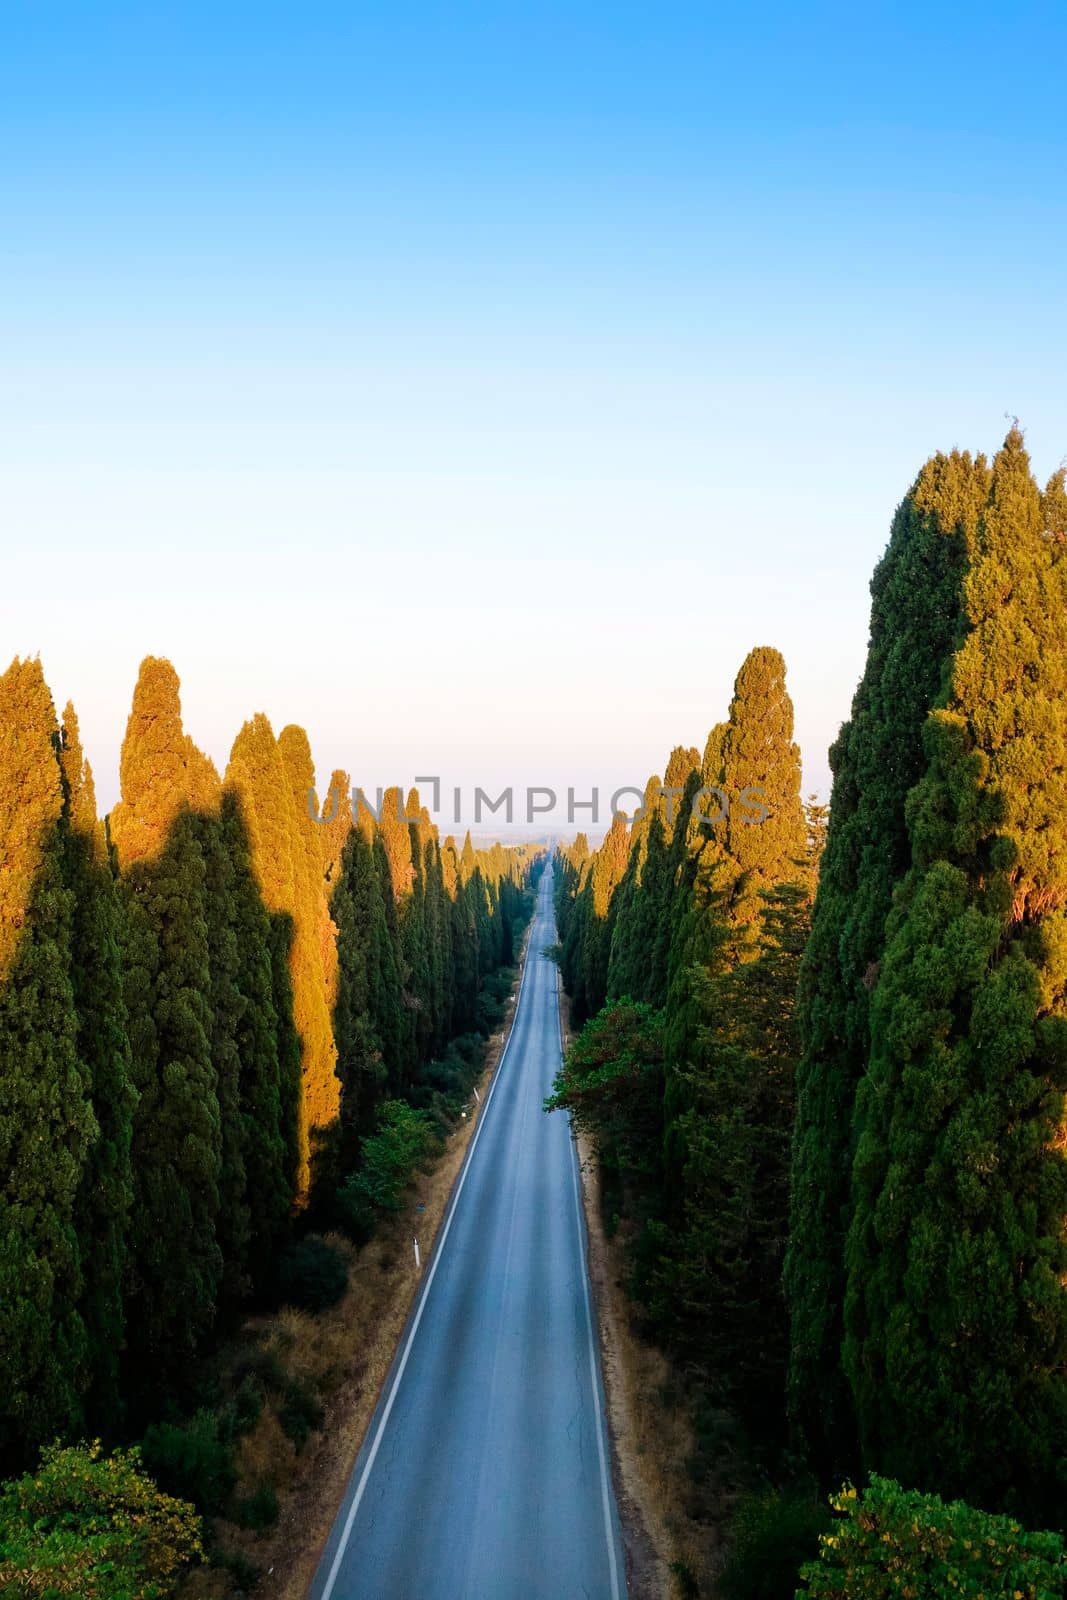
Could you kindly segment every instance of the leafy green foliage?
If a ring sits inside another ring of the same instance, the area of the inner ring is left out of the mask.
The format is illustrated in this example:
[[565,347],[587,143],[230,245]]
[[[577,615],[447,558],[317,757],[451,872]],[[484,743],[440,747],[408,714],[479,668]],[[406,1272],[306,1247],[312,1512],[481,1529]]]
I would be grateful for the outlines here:
[[818,1559],[806,1565],[800,1574],[806,1586],[797,1595],[812,1600],[893,1600],[906,1595],[918,1600],[980,1600],[1060,1600],[1067,1587],[1067,1548],[1056,1533],[1026,1531],[1008,1517],[991,1515],[959,1501],[949,1504],[932,1495],[903,1490],[894,1480],[875,1477],[862,1493],[848,1485],[830,1501],[840,1517],[821,1539]]
[[207,1409],[201,1409],[185,1424],[162,1422],[151,1425],[145,1433],[142,1448],[145,1465],[162,1486],[172,1493],[193,1502],[202,1513],[211,1514],[221,1511],[236,1481],[232,1444],[218,1415]]
[[377,1213],[400,1210],[404,1193],[436,1143],[435,1130],[425,1113],[416,1110],[404,1100],[385,1101],[380,1109],[376,1131],[362,1142],[359,1170],[345,1182],[339,1196],[339,1204],[348,1223],[357,1234],[367,1234],[372,1230]]
[[718,1585],[723,1600],[794,1600],[800,1567],[818,1555],[820,1535],[830,1528],[831,1513],[812,1483],[801,1483],[778,1490],[763,1487],[744,1496],[732,1520],[730,1551]]
[[82,1600],[156,1600],[172,1595],[184,1570],[202,1558],[200,1519],[191,1505],[162,1493],[142,1468],[140,1452],[135,1448],[104,1456],[99,1444],[46,1448],[36,1472],[4,1485],[0,1493],[0,1595],[15,1600],[69,1596]]

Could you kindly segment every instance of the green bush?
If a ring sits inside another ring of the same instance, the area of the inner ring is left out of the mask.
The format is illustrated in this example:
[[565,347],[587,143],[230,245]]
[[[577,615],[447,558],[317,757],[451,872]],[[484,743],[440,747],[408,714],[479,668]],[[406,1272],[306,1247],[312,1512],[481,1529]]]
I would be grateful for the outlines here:
[[99,1442],[65,1448],[55,1444],[44,1451],[37,1471],[0,1487],[0,1595],[6,1600],[50,1600],[63,1595],[85,1600],[157,1600],[172,1595],[184,1569],[202,1559],[201,1524],[193,1506],[163,1494],[142,1468],[141,1452],[135,1448],[103,1456]]
[[322,1310],[336,1303],[345,1293],[348,1283],[348,1269],[341,1255],[321,1238],[310,1235],[285,1250],[279,1265],[278,1282],[281,1298],[287,1304],[311,1311]]
[[162,1486],[171,1493],[192,1501],[204,1513],[213,1514],[221,1510],[236,1481],[231,1443],[216,1414],[205,1409],[197,1412],[189,1422],[180,1425],[169,1422],[154,1423],[145,1433],[142,1448],[145,1465]]
[[294,1378],[287,1383],[278,1413],[279,1422],[286,1434],[298,1448],[305,1443],[311,1431],[321,1427],[324,1419],[323,1407],[314,1392]]
[[259,1531],[273,1525],[277,1520],[279,1511],[277,1495],[273,1487],[267,1484],[259,1487],[247,1496],[238,1497],[234,1505],[232,1519],[238,1526],[254,1531]]
[[872,1476],[870,1487],[861,1493],[847,1484],[830,1502],[841,1518],[821,1537],[819,1558],[802,1568],[801,1576],[808,1588],[798,1591],[798,1600],[973,1600],[1062,1600],[1067,1589],[1067,1546],[1060,1535],[1050,1532],[1028,1532],[1008,1516],[987,1514],[960,1501],[947,1504],[936,1496],[905,1490],[895,1481]]
[[796,1485],[781,1491],[766,1489],[747,1495],[740,1503],[733,1522],[731,1550],[719,1584],[722,1600],[794,1600],[800,1566],[817,1555],[820,1533],[829,1528],[832,1517],[813,1485]]
[[338,1205],[345,1227],[357,1237],[369,1237],[377,1217],[382,1211],[397,1211],[402,1207],[404,1193],[436,1144],[435,1132],[427,1115],[403,1101],[394,1100],[383,1103],[379,1112],[377,1130],[361,1142],[359,1170],[341,1188],[338,1195]]

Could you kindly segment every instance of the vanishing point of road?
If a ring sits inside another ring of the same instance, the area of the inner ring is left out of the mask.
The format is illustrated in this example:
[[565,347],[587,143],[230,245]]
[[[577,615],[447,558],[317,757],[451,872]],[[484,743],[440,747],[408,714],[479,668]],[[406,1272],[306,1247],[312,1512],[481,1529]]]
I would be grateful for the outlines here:
[[565,1115],[541,1110],[561,1059],[556,967],[543,953],[555,938],[550,867],[541,879],[522,984],[510,1035],[399,1347],[309,1593],[309,1600],[625,1600],[625,1577],[606,1430],[604,1397],[590,1296],[576,1154]]

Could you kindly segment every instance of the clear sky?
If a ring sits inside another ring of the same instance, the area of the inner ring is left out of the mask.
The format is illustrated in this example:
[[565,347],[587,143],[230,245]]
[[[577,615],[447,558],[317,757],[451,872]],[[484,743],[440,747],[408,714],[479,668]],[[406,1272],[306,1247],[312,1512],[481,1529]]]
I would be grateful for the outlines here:
[[437,772],[447,786],[641,784],[675,742],[699,743],[725,710],[737,665],[753,643],[778,644],[787,658],[809,788],[829,789],[826,747],[846,713],[865,653],[869,578],[895,507],[927,453],[956,444],[992,451],[1017,412],[1043,480],[1067,451],[1067,145],[1063,85],[1067,14],[1063,5],[472,4],[13,3],[4,8],[0,81],[0,654],[40,652],[57,702],[74,697],[105,806],[116,798],[118,748],[141,655],[169,654],[181,674],[188,730],[223,765],[235,730],[255,709],[308,727],[321,776],[343,764],[368,788]]

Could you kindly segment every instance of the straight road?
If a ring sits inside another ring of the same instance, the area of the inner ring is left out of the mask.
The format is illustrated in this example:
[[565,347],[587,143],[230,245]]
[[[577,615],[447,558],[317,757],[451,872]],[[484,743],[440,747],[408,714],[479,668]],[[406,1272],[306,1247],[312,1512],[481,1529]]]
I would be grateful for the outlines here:
[[509,1040],[416,1301],[309,1595],[321,1600],[625,1600],[625,1579],[604,1417],[604,1399],[590,1303],[575,1151],[564,1115],[541,1110],[561,1058],[556,968],[542,953],[555,939],[550,867],[541,880],[523,982]]

